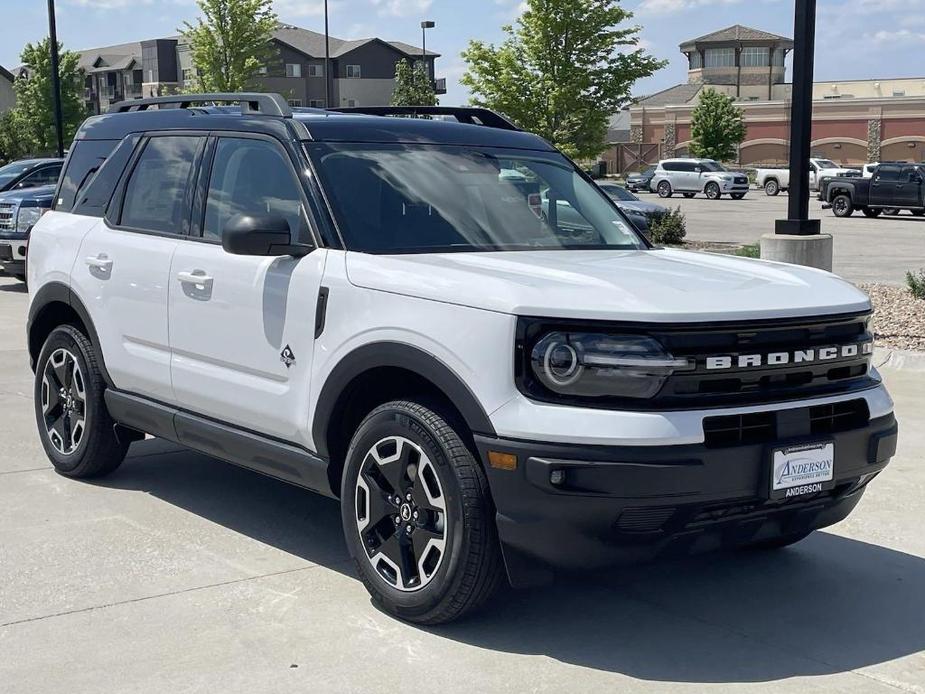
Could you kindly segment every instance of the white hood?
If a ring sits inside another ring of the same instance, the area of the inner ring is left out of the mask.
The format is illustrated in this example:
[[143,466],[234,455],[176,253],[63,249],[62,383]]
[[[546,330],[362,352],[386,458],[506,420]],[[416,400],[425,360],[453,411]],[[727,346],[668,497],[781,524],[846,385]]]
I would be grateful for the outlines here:
[[869,310],[868,296],[831,273],[804,267],[708,253],[668,250],[634,251],[572,250],[398,255],[390,256],[347,253],[347,270],[350,282],[361,287],[517,315],[591,319],[666,322],[687,322],[813,316]]

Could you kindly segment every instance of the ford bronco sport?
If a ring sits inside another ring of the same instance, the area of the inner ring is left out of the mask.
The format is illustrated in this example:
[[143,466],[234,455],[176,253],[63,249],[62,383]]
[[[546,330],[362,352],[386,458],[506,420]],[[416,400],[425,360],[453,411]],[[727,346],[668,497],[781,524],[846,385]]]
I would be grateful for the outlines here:
[[[585,569],[722,547],[781,547],[846,517],[895,451],[897,429],[890,398],[871,362],[870,304],[866,295],[831,274],[796,266],[652,247],[583,173],[547,142],[482,109],[366,109],[367,113],[290,109],[278,94],[222,94],[145,99],[121,104],[83,123],[70,152],[54,206],[34,227],[30,244],[28,345],[35,374],[35,414],[43,447],[60,474],[80,479],[112,473],[133,441],[151,434],[341,500],[344,534],[359,575],[376,602],[391,613],[418,623],[448,622],[481,604],[505,578],[517,587],[548,580],[555,570]],[[558,219],[559,199],[568,203],[568,223]]]

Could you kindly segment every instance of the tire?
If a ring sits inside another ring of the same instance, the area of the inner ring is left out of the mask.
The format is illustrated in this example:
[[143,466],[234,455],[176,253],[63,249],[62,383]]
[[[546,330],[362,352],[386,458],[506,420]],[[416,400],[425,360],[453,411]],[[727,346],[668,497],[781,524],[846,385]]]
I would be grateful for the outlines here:
[[39,435],[43,448],[58,473],[67,477],[84,479],[104,476],[118,468],[126,454],[129,443],[119,441],[114,432],[114,423],[105,405],[104,398],[105,384],[94,348],[86,336],[73,326],[63,325],[53,329],[44,343],[36,365],[34,393],[34,407]]
[[878,217],[881,213],[881,209],[865,207],[860,209],[864,216],[870,218],[874,218]]
[[841,218],[850,217],[854,210],[853,204],[850,197],[845,194],[839,194],[832,200],[832,210],[834,215]]
[[718,184],[714,182],[710,182],[705,185],[704,192],[707,198],[711,200],[717,200],[721,198],[722,194],[720,188]]
[[882,208],[883,214],[889,216],[896,216],[900,214],[901,210],[897,208]]
[[764,190],[767,196],[777,196],[780,192],[780,187],[779,182],[775,179],[770,179],[765,182],[764,186]]
[[691,199],[695,197],[696,193],[691,192],[687,192],[682,194],[684,198],[689,199]]
[[749,549],[758,550],[773,550],[785,548],[801,541],[808,537],[813,531],[786,535],[754,543],[747,546]]
[[347,545],[360,577],[375,603],[388,613],[416,624],[431,625],[450,622],[480,607],[497,589],[505,576],[487,479],[478,461],[462,440],[463,426],[439,413],[439,409],[411,401],[394,401],[378,407],[363,420],[349,446],[342,483],[342,518]]
[[659,182],[656,189],[659,197],[664,198],[669,198],[673,196],[673,191],[670,182],[664,180]]
[[735,200],[741,200],[745,197],[746,193],[733,193],[729,195],[731,196],[731,198]]

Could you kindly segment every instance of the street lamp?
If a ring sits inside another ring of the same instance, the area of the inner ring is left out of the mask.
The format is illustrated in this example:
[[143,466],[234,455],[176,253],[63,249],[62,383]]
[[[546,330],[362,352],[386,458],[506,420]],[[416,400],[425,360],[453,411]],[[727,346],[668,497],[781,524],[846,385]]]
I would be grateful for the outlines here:
[[425,70],[429,73],[427,60],[426,41],[426,30],[434,28],[436,25],[434,21],[422,21],[420,25],[422,30],[422,59]]
[[63,157],[64,152],[63,129],[63,122],[59,68],[59,56],[56,29],[55,7],[54,0],[48,0],[49,38],[49,44],[51,55],[51,76],[53,103],[57,144],[57,154],[59,158]]

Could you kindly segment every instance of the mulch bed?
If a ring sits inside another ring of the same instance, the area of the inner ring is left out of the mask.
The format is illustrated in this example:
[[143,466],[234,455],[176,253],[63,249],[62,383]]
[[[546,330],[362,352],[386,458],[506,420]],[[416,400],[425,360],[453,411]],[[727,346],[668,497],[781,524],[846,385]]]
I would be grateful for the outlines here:
[[914,299],[907,288],[880,284],[861,284],[857,286],[869,295],[874,306],[873,327],[877,345],[906,350],[925,351],[925,301]]

